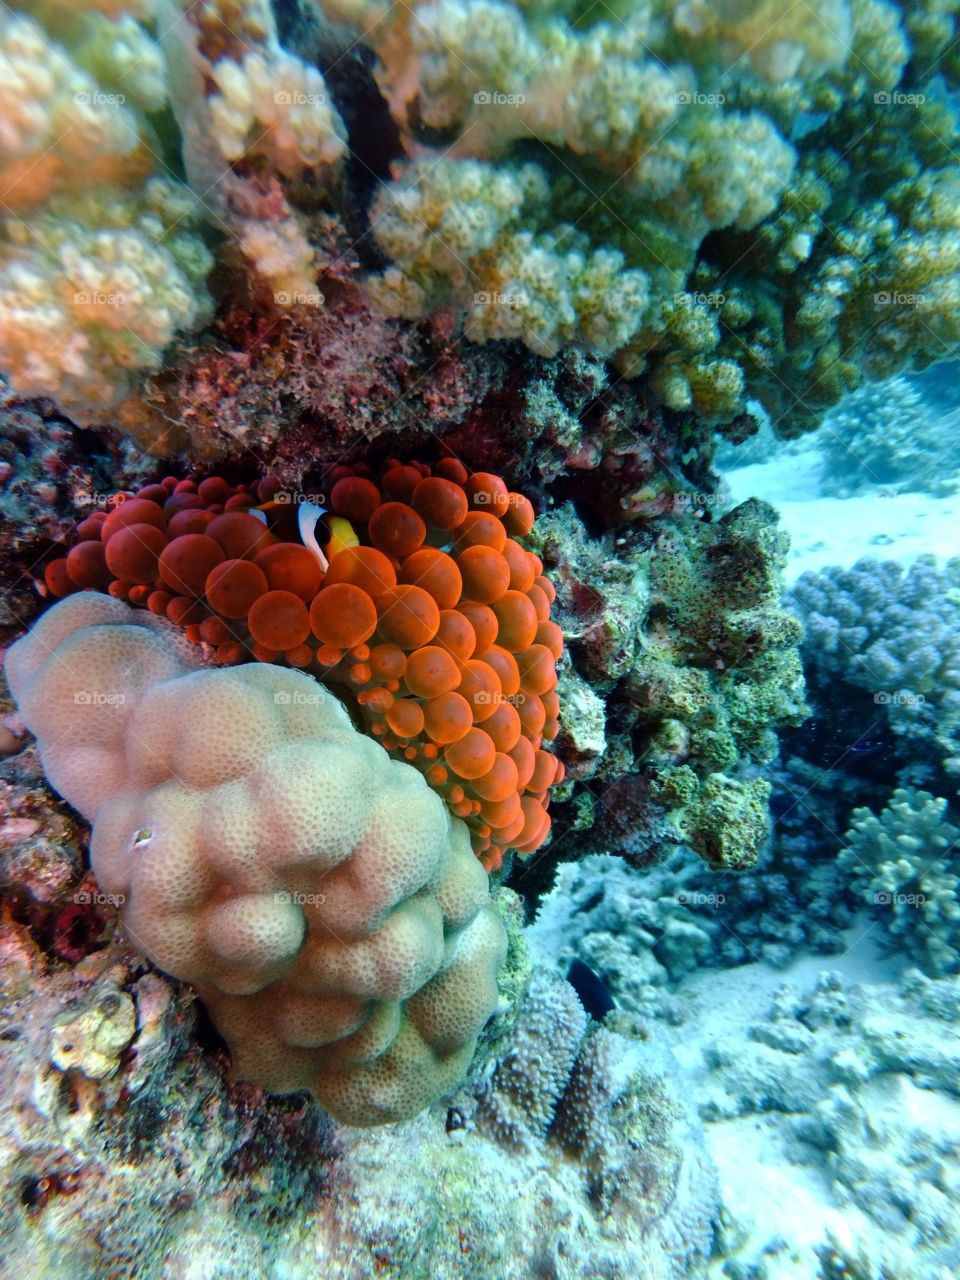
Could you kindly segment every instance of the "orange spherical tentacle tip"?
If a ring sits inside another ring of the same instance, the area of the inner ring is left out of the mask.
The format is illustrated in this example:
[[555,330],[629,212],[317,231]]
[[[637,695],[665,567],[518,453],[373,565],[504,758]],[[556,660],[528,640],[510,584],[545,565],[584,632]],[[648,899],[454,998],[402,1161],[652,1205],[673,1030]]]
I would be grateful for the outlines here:
[[411,505],[431,528],[443,531],[454,530],[466,518],[469,508],[466,494],[461,486],[439,476],[433,476],[421,480],[413,491]]
[[458,557],[456,562],[463,580],[463,595],[466,600],[487,604],[497,600],[508,590],[510,581],[510,569],[503,555],[489,546],[477,545],[466,548]]
[[453,538],[453,548],[459,552],[471,546],[480,545],[489,546],[498,551],[503,551],[507,537],[503,523],[493,514],[483,511],[471,511],[454,531]]
[[419,586],[402,584],[391,590],[384,592],[378,599],[379,621],[378,625],[381,638],[386,642],[408,650],[415,649],[429,643],[436,634],[439,627],[440,615],[436,602],[428,592]]
[[426,526],[419,514],[410,506],[397,502],[389,502],[380,505],[370,518],[368,529],[371,542],[386,555],[402,559],[417,550],[422,544],[426,536]]
[[206,581],[211,570],[227,558],[221,545],[207,534],[186,534],[173,539],[164,549],[159,559],[159,576],[164,585],[176,593],[188,596],[201,596],[204,592]]
[[254,602],[247,617],[247,624],[255,643],[263,648],[280,652],[296,648],[305,642],[310,632],[309,618],[306,606],[300,597],[291,592],[283,591],[268,591]]
[[226,618],[237,619],[245,617],[256,600],[269,590],[268,579],[260,567],[250,560],[231,559],[222,562],[214,567],[207,576],[204,592],[208,605]]
[[83,541],[71,548],[66,557],[66,569],[71,581],[80,588],[90,588],[103,591],[107,588],[113,574],[106,561],[106,548],[101,541]]
[[424,725],[424,711],[418,703],[410,699],[396,699],[386,712],[387,723],[394,734],[403,739],[408,739],[416,737],[422,732]]
[[[159,563],[161,576],[163,557],[169,549],[165,533],[154,525],[143,523],[137,523],[118,527],[105,545],[105,562],[111,573],[117,578],[130,583],[152,583],[157,576]],[[176,590],[184,590],[184,586],[178,585]]]
[[252,558],[260,551],[270,545],[274,544],[277,540],[259,520],[245,512],[231,511],[215,517],[207,527],[206,534],[220,545],[224,553],[224,557],[229,559]]
[[447,746],[444,752],[444,758],[450,769],[460,777],[468,780],[478,778],[490,772],[496,762],[496,750],[490,737],[482,729],[472,728],[458,741]]
[[323,574],[316,556],[305,547],[289,543],[278,543],[257,552],[252,561],[265,576],[270,589],[291,591],[309,604],[320,588]]
[[325,645],[340,649],[348,649],[367,640],[377,628],[377,610],[369,594],[353,583],[341,582],[325,586],[314,598],[310,607],[309,622],[315,636]]
[[557,681],[554,657],[550,650],[543,644],[533,644],[516,656],[521,675],[521,687],[525,693],[538,694],[544,693],[554,688]]
[[537,614],[534,605],[520,590],[506,590],[491,606],[498,620],[497,644],[507,651],[514,652],[527,649],[535,640],[538,624]]
[[458,741],[473,727],[473,715],[469,703],[459,692],[451,691],[429,699],[424,706],[424,720],[426,732],[434,743],[445,746]]
[[488,511],[500,518],[508,511],[509,495],[505,482],[498,476],[484,472],[474,472],[464,484],[464,490],[472,508]]
[[460,663],[467,661],[475,652],[477,641],[476,634],[469,620],[458,610],[447,609],[440,612],[440,622],[434,642],[446,650]]
[[397,577],[393,564],[384,553],[373,547],[358,546],[343,548],[331,561],[324,580],[326,586],[341,583],[349,583],[360,588],[375,599],[383,592],[391,589],[396,585]]
[[442,551],[424,546],[404,559],[398,578],[399,582],[408,585],[418,585],[432,595],[440,609],[451,609],[460,599],[463,586],[461,574],[456,562]]
[[370,480],[357,476],[349,476],[337,480],[330,493],[331,506],[336,515],[356,523],[366,523],[381,504],[381,493]]
[[530,501],[524,495],[511,491],[508,495],[507,511],[503,514],[503,522],[509,533],[515,537],[527,535],[531,530],[535,522],[535,511]]
[[48,563],[44,568],[44,582],[50,594],[56,598],[64,598],[80,589],[70,576],[68,571],[66,558],[61,558]]
[[415,696],[428,698],[451,692],[457,688],[461,678],[459,666],[454,658],[441,647],[429,644],[412,652],[406,664],[405,680],[408,688]]

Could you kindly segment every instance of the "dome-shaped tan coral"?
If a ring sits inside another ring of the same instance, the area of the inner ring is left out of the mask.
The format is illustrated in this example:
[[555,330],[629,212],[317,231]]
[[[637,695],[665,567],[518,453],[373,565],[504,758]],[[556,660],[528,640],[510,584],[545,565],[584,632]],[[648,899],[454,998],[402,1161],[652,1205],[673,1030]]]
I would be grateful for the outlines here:
[[93,825],[91,859],[102,890],[122,897],[124,923],[136,945],[164,971],[195,984],[231,1049],[237,1074],[279,1092],[309,1087],[328,1110],[345,1122],[367,1126],[408,1117],[458,1083],[470,1061],[478,1033],[497,1003],[497,971],[505,953],[505,936],[467,832],[419,773],[355,730],[340,702],[307,675],[267,664],[224,670],[199,668],[193,651],[167,625],[108,596],[86,591],[58,603],[7,655],[7,677],[26,723],[36,733],[47,778]]

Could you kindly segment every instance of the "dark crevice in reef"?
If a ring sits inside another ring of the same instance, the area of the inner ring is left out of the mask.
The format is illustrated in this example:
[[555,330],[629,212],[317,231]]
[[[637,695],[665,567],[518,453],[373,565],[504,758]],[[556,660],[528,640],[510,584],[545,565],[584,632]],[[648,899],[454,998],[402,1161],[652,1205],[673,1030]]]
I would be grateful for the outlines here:
[[362,267],[380,271],[387,263],[370,236],[369,207],[379,185],[390,178],[392,163],[404,155],[400,134],[374,78],[375,54],[363,44],[346,43],[344,37],[329,30],[316,13],[305,8],[298,0],[281,0],[274,7],[281,43],[315,64],[322,73],[347,130],[348,144],[340,213]]

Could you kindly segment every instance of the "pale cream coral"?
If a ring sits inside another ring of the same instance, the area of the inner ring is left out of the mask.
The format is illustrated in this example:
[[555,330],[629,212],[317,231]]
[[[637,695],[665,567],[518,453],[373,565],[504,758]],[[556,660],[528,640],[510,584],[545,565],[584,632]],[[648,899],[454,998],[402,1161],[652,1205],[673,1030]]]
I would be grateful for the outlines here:
[[104,182],[117,182],[141,176],[149,167],[141,150],[137,119],[116,96],[104,92],[91,76],[75,65],[31,19],[6,11],[0,12],[0,193],[5,209],[24,213],[47,199],[53,192],[67,188],[75,191]]
[[303,170],[335,163],[345,151],[345,134],[338,113],[330,106],[322,74],[281,49],[268,49],[248,54],[240,63],[224,57],[211,66],[211,75],[219,91],[212,96],[209,103],[215,138],[224,158],[232,163],[245,156],[263,156],[278,174],[294,178]]
[[91,860],[102,890],[124,902],[123,922],[135,944],[164,971],[195,983],[232,1052],[236,1074],[279,1092],[310,1088],[326,1108],[348,1124],[376,1124],[408,1117],[459,1083],[471,1058],[479,1031],[498,1003],[497,973],[506,951],[505,934],[466,830],[413,767],[392,760],[378,743],[356,732],[339,701],[303,672],[265,665],[199,670],[197,656],[167,625],[112,598],[87,591],[60,602],[7,654],[7,678],[27,724],[37,735],[48,780],[93,824]]
[[192,229],[198,219],[178,189],[164,179],[154,178],[137,197],[122,196],[112,188],[97,188],[73,198],[57,197],[25,221],[9,217],[0,240],[0,365],[23,395],[56,395],[64,408],[87,420],[108,409],[130,391],[138,371],[158,367],[163,350],[178,330],[194,328],[208,313],[209,300],[202,285],[213,259]]

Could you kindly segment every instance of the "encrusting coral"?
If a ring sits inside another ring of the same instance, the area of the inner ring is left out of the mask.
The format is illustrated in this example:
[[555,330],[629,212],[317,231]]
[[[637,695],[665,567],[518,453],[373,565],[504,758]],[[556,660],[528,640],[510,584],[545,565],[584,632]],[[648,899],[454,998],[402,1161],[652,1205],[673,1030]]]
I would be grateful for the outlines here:
[[[54,597],[85,589],[105,590],[183,626],[192,643],[206,646],[219,664],[232,664],[250,657],[310,669],[354,702],[370,732],[397,758],[414,763],[471,829],[476,850],[489,868],[498,868],[507,847],[528,855],[541,846],[549,833],[549,789],[563,777],[563,765],[541,745],[559,732],[555,665],[563,650],[562,632],[549,616],[555,592],[538,557],[520,545],[535,521],[531,502],[491,473],[473,472],[448,457],[431,474],[428,465],[387,464],[376,484],[370,467],[337,465],[326,474],[334,520],[345,529],[331,535],[326,557],[302,544],[302,518],[311,513],[273,480],[262,481],[256,493],[218,477],[153,484],[80,521],[68,555],[46,564],[46,586]],[[269,508],[275,531],[249,513],[257,506]]]
[[101,889],[123,903],[123,919],[133,943],[166,972],[194,983],[232,1052],[236,1073],[279,1093],[309,1088],[330,1112],[353,1125],[376,1124],[411,1116],[462,1080],[481,1028],[498,1003],[497,971],[506,954],[505,933],[464,825],[450,815],[419,774],[353,728],[343,707],[306,674],[267,664],[228,670],[201,670],[198,652],[168,624],[101,593],[82,592],[58,603],[7,655],[6,674],[25,721],[37,736],[49,782],[93,824],[91,861]]
[[[557,797],[579,852],[615,852],[644,865],[684,841],[713,868],[743,870],[755,862],[769,831],[768,785],[749,765],[770,763],[776,754],[775,726],[800,723],[807,715],[798,651],[801,627],[780,605],[781,575],[787,544],[772,507],[752,499],[709,524],[687,511],[679,493],[676,513],[655,538],[620,539],[614,554],[613,539],[591,540],[570,504],[537,520],[532,534],[557,585],[556,616],[566,636],[573,672],[563,676],[560,748],[569,764],[569,779]],[[567,706],[572,718],[589,716],[590,730],[566,721]]]

